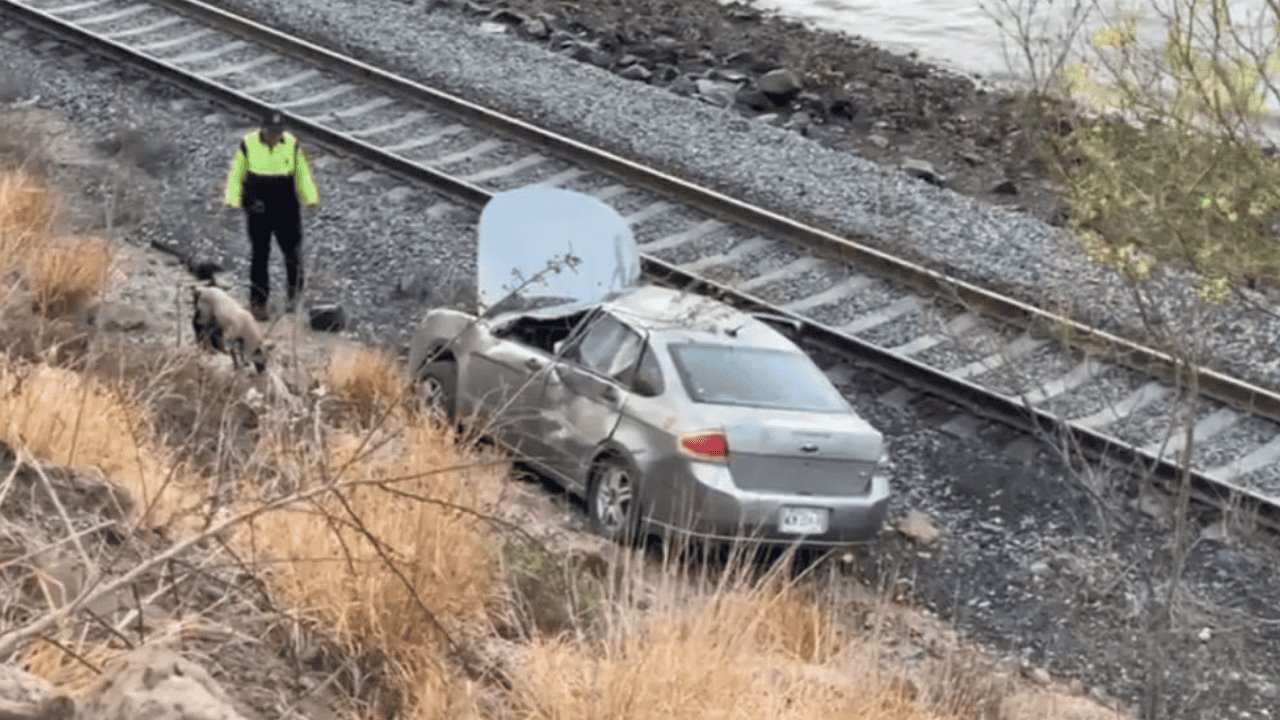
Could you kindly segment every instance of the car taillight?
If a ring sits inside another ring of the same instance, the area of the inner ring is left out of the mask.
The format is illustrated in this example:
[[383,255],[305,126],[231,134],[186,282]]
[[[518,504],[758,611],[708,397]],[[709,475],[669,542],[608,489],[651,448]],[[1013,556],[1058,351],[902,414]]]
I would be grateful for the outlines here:
[[727,461],[728,453],[727,439],[723,433],[718,431],[708,431],[682,434],[679,439],[680,447],[683,452],[699,459],[713,461]]

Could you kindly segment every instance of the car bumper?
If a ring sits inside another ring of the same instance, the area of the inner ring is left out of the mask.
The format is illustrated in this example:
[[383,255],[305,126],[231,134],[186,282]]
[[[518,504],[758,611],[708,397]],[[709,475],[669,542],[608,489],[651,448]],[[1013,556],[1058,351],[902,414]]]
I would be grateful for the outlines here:
[[[872,541],[879,533],[887,515],[890,493],[888,471],[876,475],[867,494],[853,496],[823,496],[741,490],[734,485],[728,467],[706,463],[694,463],[686,466],[684,488],[684,502],[675,502],[666,517],[650,516],[647,520],[651,527],[699,537],[727,540],[740,539],[777,543],[811,545],[840,545]],[[813,508],[825,513],[828,521],[824,533],[800,534],[782,531],[779,526],[784,508]]]

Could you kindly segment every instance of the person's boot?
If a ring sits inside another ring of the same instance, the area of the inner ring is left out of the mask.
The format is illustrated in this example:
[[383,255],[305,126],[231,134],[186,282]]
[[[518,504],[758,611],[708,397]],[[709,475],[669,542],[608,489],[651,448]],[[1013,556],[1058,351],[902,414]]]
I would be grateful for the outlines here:
[[265,305],[256,305],[251,306],[250,311],[255,320],[261,322],[265,322],[269,319],[269,315]]

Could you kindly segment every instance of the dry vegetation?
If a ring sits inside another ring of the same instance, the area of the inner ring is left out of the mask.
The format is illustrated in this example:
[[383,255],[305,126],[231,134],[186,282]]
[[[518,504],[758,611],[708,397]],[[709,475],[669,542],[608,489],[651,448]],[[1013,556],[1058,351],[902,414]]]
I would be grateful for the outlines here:
[[[88,688],[109,659],[135,645],[175,639],[216,666],[239,700],[265,716],[279,716],[309,696],[324,697],[346,717],[555,719],[812,718],[916,719],[994,717],[1015,683],[984,666],[927,647],[931,659],[908,673],[891,650],[909,634],[876,599],[818,592],[788,579],[781,565],[763,574],[745,562],[697,572],[624,554],[592,570],[558,554],[545,543],[561,533],[550,521],[539,531],[513,492],[504,459],[461,443],[411,402],[398,357],[376,350],[341,348],[310,368],[305,385],[233,375],[221,358],[172,349],[132,348],[96,335],[68,351],[0,354],[0,619],[0,661],[13,661],[75,692]],[[50,328],[75,326],[54,300],[90,304],[108,280],[106,244],[71,240],[56,232],[55,202],[38,178],[12,171],[0,176],[0,261],[7,294],[0,337],[35,326],[35,338],[66,337]]]

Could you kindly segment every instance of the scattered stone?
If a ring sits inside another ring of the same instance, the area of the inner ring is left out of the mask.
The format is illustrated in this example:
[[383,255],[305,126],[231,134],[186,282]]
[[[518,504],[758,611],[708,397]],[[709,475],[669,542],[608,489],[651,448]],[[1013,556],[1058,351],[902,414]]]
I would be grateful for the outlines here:
[[897,528],[900,533],[919,545],[928,545],[933,543],[940,537],[940,532],[935,526],[929,516],[922,512],[913,510],[908,513],[898,524]]
[[540,19],[534,18],[525,21],[521,26],[521,32],[526,36],[533,39],[544,40],[551,36],[551,30],[547,23]]
[[494,34],[501,34],[506,32],[509,26],[503,23],[485,21],[480,23],[479,28],[482,32]]
[[775,102],[780,105],[788,103],[798,95],[803,87],[802,81],[796,73],[786,68],[779,68],[766,73],[760,77],[757,83],[758,88]]
[[1042,667],[1035,667],[1026,673],[1027,677],[1037,684],[1043,686],[1047,686],[1052,682],[1052,678],[1048,671]]
[[890,144],[890,140],[882,135],[878,134],[872,134],[867,136],[867,141],[871,144],[879,149],[884,150],[888,148]]
[[362,170],[352,175],[346,179],[347,183],[365,184],[373,181],[379,178],[380,174],[370,170]]
[[321,302],[312,305],[309,312],[309,319],[310,327],[314,330],[324,332],[339,332],[347,328],[347,316],[344,308],[340,304],[331,302]]
[[1033,576],[1041,576],[1049,572],[1050,568],[1049,564],[1044,561],[1037,561],[1032,563],[1029,569]]
[[764,93],[757,89],[748,86],[739,89],[735,95],[736,102],[754,111],[760,112],[764,111],[771,110],[775,107],[773,102]]
[[731,68],[718,68],[711,71],[710,75],[714,78],[737,84],[744,84],[748,83],[750,79],[747,73],[737,69]]
[[598,50],[594,43],[579,40],[574,42],[568,46],[568,55],[579,62],[591,62],[596,55]]
[[985,158],[981,155],[975,152],[963,152],[960,157],[967,163],[973,166],[980,166],[986,162]]
[[151,720],[246,720],[223,689],[202,667],[166,649],[144,646],[112,660],[106,666],[96,684],[87,691],[83,716],[98,720],[136,720],[140,718]]
[[516,26],[522,26],[531,19],[506,8],[500,8],[495,10],[488,15],[488,20],[492,22]]
[[945,178],[937,172],[933,165],[927,161],[914,158],[907,158],[900,164],[901,169],[911,175],[919,178],[937,186],[941,186],[945,185]]
[[1018,190],[1016,184],[1011,180],[1006,179],[993,186],[992,191],[994,194],[1009,195],[1018,195]]
[[790,129],[802,131],[806,129],[812,124],[813,120],[812,115],[806,111],[802,111],[794,114],[785,126]]
[[628,80],[643,82],[648,82],[652,77],[652,72],[642,64],[632,64],[627,66],[619,72],[619,76]]
[[846,91],[842,89],[836,89],[826,94],[823,100],[826,112],[831,116],[848,120],[854,119],[859,113],[861,109],[855,99]]
[[1212,638],[1212,632],[1210,628],[1206,627],[1200,630],[1197,636],[1200,642],[1205,643],[1209,642]]
[[402,203],[413,197],[415,190],[408,186],[400,185],[386,192],[383,197],[386,202],[393,203]]
[[680,76],[671,81],[669,88],[671,91],[681,95],[687,96],[696,94],[698,90],[697,86],[693,79],[686,76]]
[[712,104],[722,107],[727,107],[733,104],[737,89],[735,85],[708,79],[700,79],[695,81],[695,87],[700,98]]
[[475,14],[487,14],[491,12],[490,6],[484,3],[478,2],[475,0],[468,0],[463,7],[469,12]]

